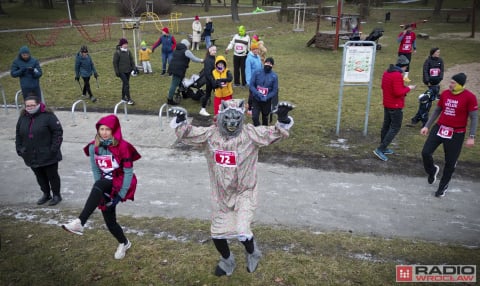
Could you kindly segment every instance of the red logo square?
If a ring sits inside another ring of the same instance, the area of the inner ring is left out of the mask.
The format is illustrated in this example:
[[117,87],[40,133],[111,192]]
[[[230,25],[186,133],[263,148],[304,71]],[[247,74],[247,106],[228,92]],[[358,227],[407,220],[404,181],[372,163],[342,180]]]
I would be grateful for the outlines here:
[[412,282],[413,280],[413,266],[396,265],[396,282]]

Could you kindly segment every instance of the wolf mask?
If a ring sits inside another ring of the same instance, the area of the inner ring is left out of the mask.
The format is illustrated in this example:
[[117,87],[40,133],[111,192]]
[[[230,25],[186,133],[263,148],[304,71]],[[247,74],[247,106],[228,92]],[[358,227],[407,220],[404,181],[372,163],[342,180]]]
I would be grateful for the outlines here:
[[217,116],[217,125],[219,129],[221,135],[225,137],[235,137],[242,131],[245,114],[244,116],[245,109],[244,106],[244,99],[233,99],[231,100],[221,102],[219,112]]

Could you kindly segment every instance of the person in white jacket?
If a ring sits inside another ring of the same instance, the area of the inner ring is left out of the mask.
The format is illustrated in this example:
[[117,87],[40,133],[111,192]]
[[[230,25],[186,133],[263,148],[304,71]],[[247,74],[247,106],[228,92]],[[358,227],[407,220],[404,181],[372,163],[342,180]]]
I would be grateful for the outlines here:
[[246,34],[246,30],[243,25],[238,28],[238,34],[235,34],[225,51],[225,54],[228,54],[228,51],[232,49],[234,50],[233,61],[234,85],[234,87],[240,87],[240,74],[241,76],[241,86],[246,87],[247,82],[245,72],[245,65],[248,52],[250,48],[251,41],[249,35]]
[[200,21],[198,16],[195,16],[195,19],[192,24],[192,31],[193,29],[192,36],[192,45],[191,50],[193,51],[196,46],[197,51],[198,50],[199,50],[200,43],[201,41],[202,25]]

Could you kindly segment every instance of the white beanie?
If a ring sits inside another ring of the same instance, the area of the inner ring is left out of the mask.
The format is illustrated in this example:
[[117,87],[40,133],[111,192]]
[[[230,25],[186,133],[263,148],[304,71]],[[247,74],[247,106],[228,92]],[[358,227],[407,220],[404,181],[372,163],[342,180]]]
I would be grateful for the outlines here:
[[186,39],[182,39],[181,41],[182,45],[183,43],[188,49],[190,45],[190,42]]

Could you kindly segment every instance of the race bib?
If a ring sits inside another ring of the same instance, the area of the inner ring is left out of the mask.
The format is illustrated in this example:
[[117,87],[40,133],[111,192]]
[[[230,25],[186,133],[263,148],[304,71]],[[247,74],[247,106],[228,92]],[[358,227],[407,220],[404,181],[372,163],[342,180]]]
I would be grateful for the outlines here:
[[435,77],[436,77],[440,75],[440,69],[438,68],[431,68],[429,72],[430,76]]
[[257,91],[259,91],[262,95],[266,97],[268,94],[268,88],[263,87],[259,86],[257,86]]
[[241,44],[237,44],[236,46],[235,44],[235,51],[238,53],[243,53],[245,50],[245,45]]
[[236,162],[236,158],[237,156],[235,151],[231,151],[215,150],[214,157],[216,164],[221,166],[224,167],[235,167],[237,166]]
[[441,125],[437,133],[437,136],[447,139],[451,139],[453,135],[454,131],[454,129],[453,128]]
[[411,44],[403,44],[403,50],[408,51],[412,50],[411,49]]
[[118,168],[119,166],[115,159],[110,155],[95,155],[95,162],[99,169],[105,174],[111,173],[114,169]]

